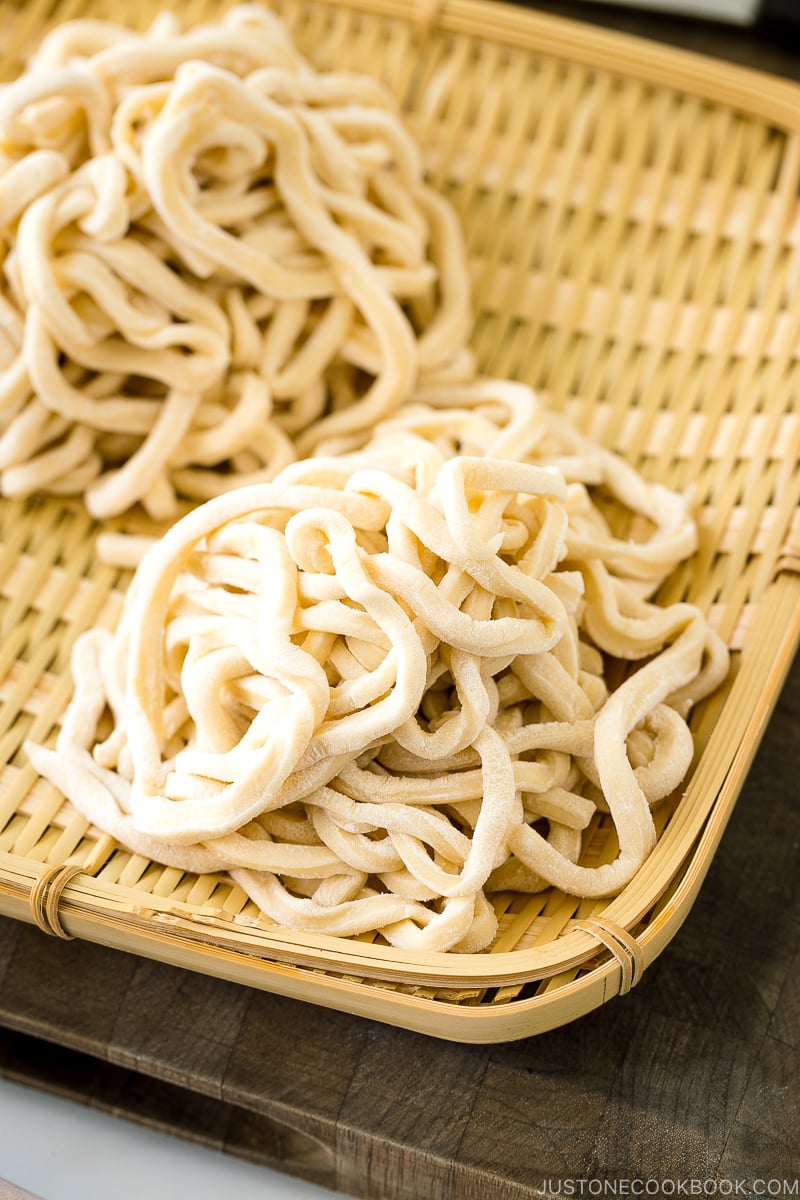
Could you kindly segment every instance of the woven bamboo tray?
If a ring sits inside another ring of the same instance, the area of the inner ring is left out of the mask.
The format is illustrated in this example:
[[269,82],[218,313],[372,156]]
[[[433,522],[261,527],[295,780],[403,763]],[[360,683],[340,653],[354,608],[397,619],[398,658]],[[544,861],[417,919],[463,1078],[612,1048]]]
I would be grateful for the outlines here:
[[[96,561],[96,528],[78,504],[0,502],[0,910],[61,936],[83,937],[200,971],[457,1041],[488,1042],[520,1038],[566,1023],[628,989],[676,933],[698,894],[800,637],[800,87],[661,46],[481,0],[451,0],[437,9],[413,7],[404,0],[356,0],[350,5],[284,0],[276,6],[315,65],[371,71],[393,87],[424,150],[431,179],[455,204],[467,229],[478,311],[473,343],[484,371],[525,380],[587,432],[625,455],[648,477],[694,493],[700,530],[700,549],[663,589],[668,600],[689,599],[703,608],[735,653],[729,682],[692,718],[698,752],[686,790],[658,808],[659,844],[633,881],[612,901],[582,901],[558,892],[495,895],[501,933],[491,951],[478,955],[413,954],[369,941],[289,932],[268,924],[242,891],[220,876],[188,876],[124,851],[75,813],[54,789],[37,780],[20,747],[25,739],[52,739],[69,694],[68,659],[76,635],[91,624],[114,624],[129,577]],[[0,6],[0,75],[14,76],[30,43],[56,21],[87,14],[147,25],[159,6],[150,1],[35,0]],[[583,861],[597,864],[616,855],[614,833],[601,821],[591,827]],[[211,18],[220,5],[186,0],[186,23]]]

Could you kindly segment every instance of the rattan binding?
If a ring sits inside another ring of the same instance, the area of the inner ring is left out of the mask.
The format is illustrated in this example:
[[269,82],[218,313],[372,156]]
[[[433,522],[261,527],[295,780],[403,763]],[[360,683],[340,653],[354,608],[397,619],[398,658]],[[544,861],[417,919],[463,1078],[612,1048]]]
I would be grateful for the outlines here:
[[620,978],[619,995],[625,995],[640,981],[644,968],[644,953],[635,938],[616,923],[599,918],[575,922],[575,927],[589,932],[607,949],[620,966]]
[[84,867],[77,865],[56,865],[44,869],[32,887],[29,899],[30,908],[34,923],[45,933],[63,940],[70,940],[75,936],[65,930],[60,919],[59,909],[62,893],[67,884],[78,875],[83,873]]

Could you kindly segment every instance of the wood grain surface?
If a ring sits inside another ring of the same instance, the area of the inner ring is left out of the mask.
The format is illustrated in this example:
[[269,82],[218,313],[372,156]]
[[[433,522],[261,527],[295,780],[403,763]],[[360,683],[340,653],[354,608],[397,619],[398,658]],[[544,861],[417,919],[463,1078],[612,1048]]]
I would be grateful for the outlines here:
[[[696,906],[680,932],[635,990],[565,1028],[508,1046],[459,1046],[212,979],[87,943],[57,941],[24,924],[0,919],[0,1073],[370,1200],[512,1200],[578,1192],[579,1180],[670,1180],[730,1181],[738,1195],[759,1195],[759,1182],[778,1180],[789,1195],[800,1171],[800,750],[800,663],[796,662]],[[791,47],[755,34],[574,4],[540,4],[544,10],[589,17],[800,78],[800,61]]]
[[633,992],[565,1028],[514,1044],[464,1047],[212,979],[87,943],[57,941],[24,924],[0,920],[0,1072],[362,1197],[386,1200],[513,1200],[554,1192],[581,1179],[728,1179],[752,1195],[759,1180],[794,1181],[800,1172],[800,807],[796,802],[800,763],[800,660],[795,664],[703,890],[685,926]]
[[0,1178],[0,1200],[38,1200],[31,1193],[20,1189],[6,1180]]

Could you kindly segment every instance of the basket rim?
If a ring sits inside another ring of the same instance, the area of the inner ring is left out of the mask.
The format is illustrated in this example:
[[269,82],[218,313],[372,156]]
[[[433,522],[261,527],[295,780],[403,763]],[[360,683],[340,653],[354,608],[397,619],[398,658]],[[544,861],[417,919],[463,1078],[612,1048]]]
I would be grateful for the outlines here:
[[[700,97],[712,104],[732,108],[794,134],[800,132],[800,84],[703,55],[561,17],[519,8],[502,0],[445,0],[431,11],[419,0],[314,0],[316,4],[409,22],[424,37],[428,27],[519,48]],[[300,971],[314,980],[320,999],[340,994],[345,974],[357,974],[369,980],[410,982],[443,987],[502,986],[555,975],[596,957],[599,945],[591,935],[567,923],[562,933],[546,944],[521,950],[463,955],[406,951],[342,938],[263,927],[256,932],[202,917],[193,922],[183,917],[178,904],[166,902],[152,926],[151,954],[172,961],[157,945],[190,943],[198,960],[208,955],[209,965],[194,968],[216,973],[214,963],[235,958],[239,977],[251,966],[253,978],[242,981],[265,987],[264,977]],[[634,879],[616,898],[604,902],[603,914],[628,929],[636,925],[680,875],[678,889],[665,910],[642,932],[640,942],[650,962],[680,926],[700,885],[766,723],[794,649],[800,642],[800,576],[783,570],[758,603],[762,641],[724,703],[734,710],[741,697],[752,695],[762,700],[739,714],[737,751],[715,757],[713,731],[699,767],[705,767],[706,791],[701,795],[696,771],[680,807],[681,827],[663,850],[663,837]],[[68,883],[63,896],[67,925],[96,940],[121,946],[126,928],[138,927],[137,944],[147,943],[147,918],[135,916],[135,905],[119,885],[105,885],[85,875]],[[583,995],[583,989],[618,972],[614,959],[586,975],[535,998],[463,1010],[463,1026],[486,1031],[508,1027],[510,1008],[522,1015],[550,1008],[559,998]],[[2,852],[0,875],[0,910],[25,918],[28,895],[40,873],[40,863]],[[441,1014],[442,1027],[453,1018],[454,1003],[394,994],[393,1004],[407,1010]],[[138,893],[140,907],[159,913],[158,898]],[[374,997],[380,994],[373,983],[360,985]],[[676,842],[669,872],[664,867]],[[308,974],[321,968],[330,975]]]
[[479,35],[481,39],[522,49],[535,50],[550,57],[659,85],[715,103],[723,104],[775,124],[787,132],[800,132],[800,81],[652,39],[645,36],[596,26],[590,22],[527,8],[507,0],[345,0],[315,0],[330,8],[346,8],[390,19],[404,20],[417,28],[422,41],[434,31]]

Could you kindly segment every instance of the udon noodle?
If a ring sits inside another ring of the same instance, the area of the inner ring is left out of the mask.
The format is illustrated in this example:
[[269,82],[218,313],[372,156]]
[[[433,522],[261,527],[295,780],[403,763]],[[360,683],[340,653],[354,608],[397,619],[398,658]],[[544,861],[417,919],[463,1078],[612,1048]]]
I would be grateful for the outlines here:
[[104,21],[70,21],[48,33],[23,75],[0,89],[0,482],[4,495],[23,496],[44,492],[82,495],[93,516],[106,519],[141,503],[156,520],[174,520],[183,497],[194,503],[234,486],[268,480],[324,437],[345,436],[372,426],[396,408],[420,381],[464,377],[472,364],[466,345],[471,318],[468,275],[459,225],[449,204],[424,183],[419,154],[387,89],[363,75],[316,71],[300,56],[280,21],[260,6],[240,6],[214,23],[183,32],[165,15],[144,35]]
[[[136,852],[188,871],[228,871],[267,916],[285,926],[345,936],[375,931],[394,944],[414,949],[480,951],[497,932],[491,892],[556,887],[585,898],[612,895],[630,881],[656,843],[651,807],[680,785],[694,754],[687,713],[727,672],[727,651],[696,608],[686,603],[658,606],[650,598],[657,585],[694,546],[695,531],[683,499],[635,472],[543,411],[527,387],[485,380],[459,390],[438,389],[385,424],[360,450],[291,464],[271,482],[240,489],[201,504],[151,547],[138,568],[117,632],[89,631],[76,644],[73,665],[76,690],[54,751],[30,746],[31,760],[90,820]],[[595,867],[580,864],[584,832],[598,809],[611,814],[620,846],[615,861]],[[636,662],[636,668],[609,690],[606,656]],[[490,452],[464,454],[472,438]]]

